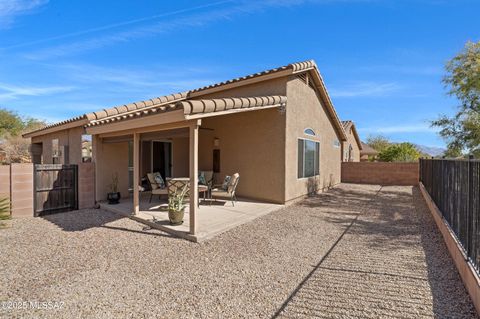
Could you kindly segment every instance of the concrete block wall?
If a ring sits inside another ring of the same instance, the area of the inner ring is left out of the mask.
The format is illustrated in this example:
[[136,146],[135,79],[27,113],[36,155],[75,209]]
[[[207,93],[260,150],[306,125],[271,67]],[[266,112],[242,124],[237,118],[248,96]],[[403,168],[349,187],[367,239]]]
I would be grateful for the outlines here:
[[10,165],[0,165],[0,197],[10,197]]
[[465,287],[466,288],[477,311],[480,315],[480,278],[465,254],[461,245],[456,238],[453,232],[446,221],[443,217],[441,212],[420,181],[419,187],[436,224],[444,240],[448,250],[453,260]]
[[341,178],[341,182],[346,183],[372,184],[389,185],[417,185],[419,180],[419,162],[410,163],[378,162],[342,162]]
[[95,206],[95,170],[94,163],[79,163],[78,166],[78,208],[81,209],[91,208]]
[[29,164],[10,164],[10,184],[11,182],[10,190],[11,212],[13,217],[32,217],[34,208],[33,175],[33,164],[27,163]]

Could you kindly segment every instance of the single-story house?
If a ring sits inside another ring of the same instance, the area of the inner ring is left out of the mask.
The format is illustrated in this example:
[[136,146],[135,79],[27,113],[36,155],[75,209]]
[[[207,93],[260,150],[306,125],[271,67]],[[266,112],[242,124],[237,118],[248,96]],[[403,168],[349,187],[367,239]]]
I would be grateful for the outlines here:
[[363,161],[376,160],[377,157],[379,153],[378,151],[374,149],[370,146],[369,145],[362,142],[362,149],[360,153],[360,160]]
[[357,132],[354,122],[350,120],[346,121],[342,121],[342,125],[344,130],[347,137],[346,141],[343,142],[342,147],[343,151],[342,152],[342,162],[360,162],[360,153],[363,147],[362,143]]
[[[341,170],[342,146],[349,139],[338,117],[315,62],[311,61],[296,63],[188,91],[109,108],[86,114],[27,133],[24,137],[31,138],[33,159],[37,163],[47,163],[74,164],[89,160],[95,164],[95,193],[97,202],[105,200],[112,175],[118,174],[119,186],[122,197],[133,197],[133,214],[139,211],[139,187],[141,179],[149,172],[158,171],[165,177],[189,177],[190,189],[198,189],[198,170],[214,170],[216,182],[222,182],[225,176],[237,173],[241,176],[236,196],[267,202],[284,204],[302,197],[311,192],[326,189],[340,182]],[[192,191],[190,195],[190,233],[195,233],[195,217],[198,192]],[[92,141],[91,160],[85,150],[87,139]],[[354,146],[357,154],[359,146]]]

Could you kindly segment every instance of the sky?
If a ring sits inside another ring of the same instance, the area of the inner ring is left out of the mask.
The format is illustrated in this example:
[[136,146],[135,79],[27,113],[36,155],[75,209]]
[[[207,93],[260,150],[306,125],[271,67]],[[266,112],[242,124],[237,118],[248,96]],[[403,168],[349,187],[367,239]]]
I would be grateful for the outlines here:
[[453,97],[449,97],[442,81],[445,63],[463,48],[466,41],[480,41],[480,1],[404,0],[338,0],[194,1],[123,0],[109,1],[0,0],[0,107],[15,110],[18,114],[55,122],[96,110],[195,88],[299,61],[315,59],[341,120],[353,120],[362,139],[380,134],[396,142],[407,141],[428,146],[444,147],[445,143],[428,123],[442,114],[452,115],[458,103]]

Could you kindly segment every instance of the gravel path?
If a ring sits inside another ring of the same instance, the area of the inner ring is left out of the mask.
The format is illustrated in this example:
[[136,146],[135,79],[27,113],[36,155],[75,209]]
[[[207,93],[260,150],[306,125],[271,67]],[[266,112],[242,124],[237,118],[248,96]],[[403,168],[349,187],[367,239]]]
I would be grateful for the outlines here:
[[417,188],[344,184],[328,192],[272,213],[200,244],[170,237],[162,232],[145,229],[142,224],[99,210],[89,210],[54,215],[44,218],[13,220],[11,229],[0,230],[1,253],[0,270],[0,301],[56,301],[64,303],[60,310],[0,310],[0,317],[103,318],[270,318],[274,317],[377,318],[413,318],[426,317],[449,318],[476,318],[473,307]]

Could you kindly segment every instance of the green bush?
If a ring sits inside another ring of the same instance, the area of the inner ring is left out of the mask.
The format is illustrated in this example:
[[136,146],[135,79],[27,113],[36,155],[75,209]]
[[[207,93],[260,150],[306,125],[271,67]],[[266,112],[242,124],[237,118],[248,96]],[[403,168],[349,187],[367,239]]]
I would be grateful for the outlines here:
[[397,144],[393,144],[387,147],[379,153],[378,157],[380,161],[389,162],[411,162],[418,161],[420,154],[413,144],[409,143],[401,143]]

